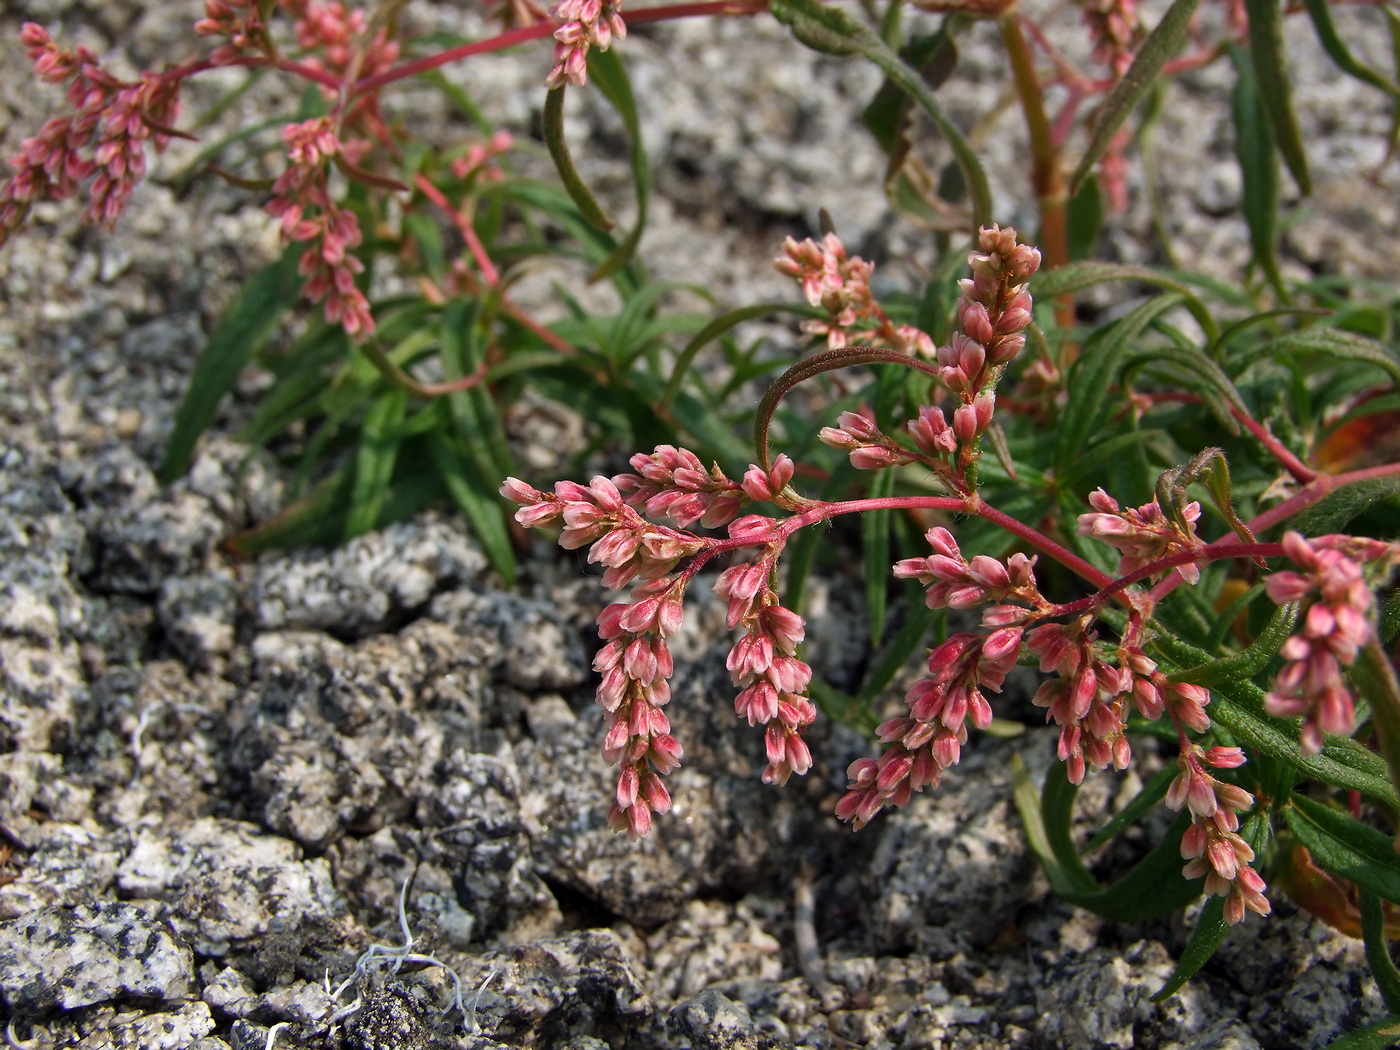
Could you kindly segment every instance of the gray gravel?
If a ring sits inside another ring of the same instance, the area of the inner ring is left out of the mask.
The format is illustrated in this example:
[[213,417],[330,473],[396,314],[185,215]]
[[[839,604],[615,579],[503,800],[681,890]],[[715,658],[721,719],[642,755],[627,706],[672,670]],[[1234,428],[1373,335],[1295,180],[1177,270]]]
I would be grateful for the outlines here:
[[[515,592],[503,592],[461,521],[434,511],[331,551],[296,551],[234,561],[218,541],[276,508],[286,479],[230,440],[257,377],[225,409],[185,479],[162,489],[152,475],[196,351],[240,281],[277,250],[270,224],[243,192],[212,182],[185,199],[152,180],[111,235],[79,226],[74,207],[45,205],[0,256],[0,820],[12,857],[0,883],[0,1019],[24,1045],[219,1050],[277,1047],[777,1048],[782,1046],[1191,1048],[1315,1047],[1383,1013],[1359,945],[1279,901],[1267,922],[1251,916],[1214,962],[1171,1001],[1152,1004],[1189,930],[1180,920],[1118,927],[1052,900],[1027,851],[1010,800],[1008,760],[1017,753],[1040,775],[1052,758],[1053,734],[977,741],[941,789],[853,836],[829,816],[847,763],[867,746],[845,729],[814,728],[817,768],[779,792],[760,785],[762,740],[730,714],[722,616],[714,602],[692,608],[671,708],[688,760],[672,780],[677,810],[636,846],[603,827],[611,777],[597,756],[600,719],[590,702],[589,637],[602,592],[541,546]],[[926,261],[924,238],[887,214],[879,155],[852,117],[877,82],[869,68],[806,53],[769,20],[730,20],[637,31],[624,42],[657,172],[658,200],[643,251],[658,277],[701,282],[730,304],[792,295],[768,263],[783,235],[813,229],[817,207],[829,207],[844,235],[895,279]],[[1301,78],[1321,86],[1300,99],[1320,186],[1288,231],[1287,264],[1393,279],[1400,208],[1364,175],[1380,160],[1387,113],[1377,97],[1321,75],[1306,31],[1294,43]],[[1158,137],[1169,225],[1184,262],[1230,275],[1247,255],[1222,101],[1228,79],[1215,67],[1185,77]],[[14,41],[20,17],[45,17],[132,69],[186,37],[199,4],[23,2],[0,6],[0,121],[9,147],[53,111],[54,93],[36,90]],[[482,104],[524,135],[542,100],[543,47],[471,66]],[[626,212],[628,191],[612,118],[591,92],[570,92],[571,129],[585,172]],[[830,613],[813,627],[812,654],[837,679],[861,659],[857,586],[840,577],[815,584]],[[1028,221],[1020,129],[1013,111],[981,129],[1003,221]],[[985,25],[972,30],[949,110],[965,124],[994,107],[1003,77]],[[810,988],[794,951],[794,890],[801,872],[812,874],[829,1001]],[[563,406],[531,404],[546,444],[524,454],[542,482],[585,429]],[[1110,253],[1141,260],[1149,221],[1136,168],[1131,209],[1105,237]],[[452,5],[413,2],[407,17],[419,26],[469,32],[481,24]],[[430,134],[448,121],[437,97],[405,90],[398,100]],[[549,317],[549,271],[519,293]],[[1108,805],[1124,785],[1104,779],[1084,792],[1089,806]],[[192,149],[180,143],[161,171],[175,171]]]

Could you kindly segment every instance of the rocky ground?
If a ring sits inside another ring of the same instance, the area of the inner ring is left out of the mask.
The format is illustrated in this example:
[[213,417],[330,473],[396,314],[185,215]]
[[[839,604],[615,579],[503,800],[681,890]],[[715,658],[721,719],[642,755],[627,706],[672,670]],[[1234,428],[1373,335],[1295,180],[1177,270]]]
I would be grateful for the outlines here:
[[[602,826],[611,780],[599,757],[588,659],[601,588],[543,545],[527,560],[521,585],[504,591],[460,521],[434,512],[334,549],[231,560],[218,541],[277,507],[285,481],[278,464],[230,441],[253,389],[228,406],[185,479],[163,489],[152,476],[195,353],[239,281],[277,249],[266,217],[222,185],[182,197],[156,181],[142,188],[112,235],[79,225],[74,207],[46,206],[0,255],[0,983],[0,1016],[11,1046],[189,1048],[627,1047],[1178,1048],[1318,1047],[1383,1012],[1359,945],[1279,901],[1267,922],[1251,917],[1198,978],[1167,1003],[1151,1003],[1185,941],[1185,922],[1112,925],[1048,898],[1011,807],[1007,760],[1016,753],[1041,776],[1054,748],[1046,733],[978,741],[939,790],[853,836],[829,815],[847,763],[868,746],[850,732],[817,728],[813,773],[779,791],[760,785],[761,741],[729,708],[722,610],[702,603],[691,611],[671,708],[688,760],[672,780],[677,809],[638,845]],[[707,283],[731,303],[790,294],[766,263],[783,234],[806,232],[823,204],[864,254],[879,259],[916,243],[884,212],[879,155],[849,116],[876,81],[868,69],[806,54],[766,21],[700,22],[633,34],[626,44],[658,173],[657,215],[643,252],[660,275]],[[1389,278],[1395,273],[1393,170],[1381,189],[1362,178],[1381,158],[1388,113],[1370,94],[1329,86],[1304,100],[1321,187],[1289,231],[1289,265]],[[1186,80],[1164,132],[1169,224],[1188,261],[1227,273],[1247,255],[1221,94],[1229,78],[1213,68]],[[55,92],[37,90],[13,41],[21,18],[49,19],[134,69],[179,50],[200,5],[12,2],[0,6],[0,120],[9,146],[54,110]],[[543,48],[470,69],[483,104],[525,136],[542,99]],[[818,586],[812,657],[837,679],[861,658],[852,581],[833,575]],[[1014,119],[983,130],[1005,220],[1026,221]],[[969,49],[958,117],[990,110],[1002,85],[992,52]],[[577,133],[592,175],[626,184],[607,148],[607,115],[585,98]],[[1148,257],[1140,176],[1133,208],[1107,240],[1122,258]],[[471,31],[475,21],[449,5],[410,4],[415,24]],[[1107,808],[1134,783],[1099,778],[1084,793],[1086,810]],[[429,98],[408,97],[428,126],[445,119]]]

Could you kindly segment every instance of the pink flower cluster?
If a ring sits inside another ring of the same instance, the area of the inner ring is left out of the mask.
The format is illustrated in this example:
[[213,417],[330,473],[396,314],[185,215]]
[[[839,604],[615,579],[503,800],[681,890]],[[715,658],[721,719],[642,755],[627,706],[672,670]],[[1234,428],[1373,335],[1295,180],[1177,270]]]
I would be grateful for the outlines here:
[[453,159],[449,168],[455,177],[462,179],[475,175],[480,183],[501,181],[505,176],[504,172],[491,161],[511,150],[514,145],[513,135],[504,130],[498,130],[486,143],[472,143],[464,154]]
[[[1170,555],[1203,548],[1205,544],[1196,536],[1194,526],[1201,513],[1200,503],[1193,501],[1182,508],[1186,529],[1163,513],[1156,499],[1138,508],[1123,510],[1101,487],[1087,497],[1095,511],[1078,516],[1078,533],[1099,539],[1122,551],[1117,572],[1127,574]],[[1186,582],[1194,584],[1199,580],[1200,569],[1195,563],[1186,563],[1175,568]]]
[[[958,762],[967,734],[966,721],[983,730],[992,722],[992,711],[981,690],[998,692],[1021,651],[1023,620],[1035,615],[1032,609],[997,603],[984,618],[984,626],[994,627],[988,635],[954,634],[929,655],[930,677],[918,680],[906,693],[910,716],[891,719],[877,729],[882,742],[891,745],[879,759],[859,759],[848,768],[848,791],[838,804],[837,815],[859,829],[886,805],[904,806],[916,791],[939,782],[944,771]],[[934,553],[928,557],[901,560],[894,566],[895,577],[918,580],[928,588],[927,601],[930,608],[971,608],[988,602],[1027,601],[1038,607],[1047,605],[1036,588],[1033,572],[1034,560],[1018,553],[1005,564],[981,554],[966,562],[949,530],[937,526],[926,534]]]
[[743,489],[728,478],[714,465],[709,472],[692,452],[669,445],[659,445],[652,454],[638,453],[631,457],[630,464],[637,473],[618,475],[614,480],[626,496],[626,503],[654,517],[668,518],[681,528],[686,528],[698,521],[706,528],[717,528],[728,524],[737,515],[745,500]]
[[596,696],[608,719],[603,748],[605,759],[620,766],[616,796],[608,817],[609,824],[635,838],[649,832],[652,812],[666,813],[671,800],[660,778],[674,770],[684,754],[662,709],[670,698],[669,678],[674,665],[665,639],[681,628],[683,591],[688,578],[670,575],[680,560],[705,548],[703,539],[648,523],[624,501],[621,492],[611,479],[599,476],[586,487],[570,481],[558,482],[553,495],[543,493],[514,478],[507,479],[500,493],[522,506],[515,518],[524,527],[564,526],[559,543],[568,550],[589,546],[589,561],[606,566],[604,583],[617,590],[637,580],[630,603],[615,603],[604,609],[597,622],[604,644],[593,665],[602,676]]
[[858,759],[847,768],[848,791],[837,803],[836,814],[859,830],[886,805],[902,806],[926,786],[937,786],[945,770],[960,761],[961,747],[968,739],[967,722],[984,731],[992,723],[992,711],[981,691],[984,687],[998,693],[1020,652],[1020,628],[1009,628],[984,636],[956,633],[929,654],[930,677],[918,680],[906,693],[910,716],[893,718],[877,727],[879,739],[890,746],[879,759]]
[[567,81],[579,86],[586,84],[587,71],[586,60],[589,49],[596,46],[600,51],[607,51],[613,38],[625,38],[626,27],[621,15],[622,0],[562,0],[551,9],[551,17],[558,27],[554,34],[556,42],[554,56],[556,63],[545,81],[549,89],[558,88]]
[[368,147],[366,143],[342,143],[333,117],[327,116],[285,126],[281,134],[288,151],[289,165],[276,181],[266,211],[279,220],[283,242],[312,242],[299,260],[299,271],[307,280],[303,293],[314,302],[325,300],[324,315],[327,323],[340,325],[352,336],[372,334],[376,326],[366,298],[354,280],[365,267],[351,252],[363,239],[355,213],[334,203],[327,186],[327,166],[337,155],[356,157]]
[[[1360,562],[1343,549],[1352,542],[1349,537],[1329,536],[1310,541],[1295,531],[1286,532],[1282,542],[1286,554],[1301,571],[1276,572],[1266,580],[1267,594],[1277,605],[1297,601],[1306,602],[1302,631],[1288,638],[1280,652],[1287,662],[1278,675],[1274,689],[1266,695],[1265,710],[1275,716],[1304,718],[1299,740],[1305,752],[1316,753],[1322,749],[1324,733],[1350,734],[1356,717],[1352,695],[1342,676],[1342,667],[1351,665],[1360,649],[1373,635],[1374,596],[1364,579]],[[1375,557],[1385,553],[1388,545],[1378,544],[1375,550],[1357,552]]]
[[194,25],[196,34],[203,36],[225,36],[228,42],[219,46],[209,55],[209,60],[216,65],[224,65],[252,52],[268,52],[271,48],[271,42],[258,0],[204,0],[205,17]]
[[754,562],[732,566],[720,574],[713,591],[728,601],[726,622],[730,629],[743,626],[747,631],[732,648],[726,663],[734,685],[742,687],[735,701],[735,712],[751,724],[766,725],[765,746],[768,763],[761,778],[766,783],[782,785],[792,773],[806,774],[813,760],[802,733],[816,718],[816,710],[806,694],[811,680],[811,668],[795,654],[806,633],[804,618],[783,607],[770,584],[776,553],[769,552]]
[[826,335],[829,347],[835,348],[871,340],[888,344],[903,353],[929,358],[935,353],[932,340],[926,333],[910,325],[894,326],[874,297],[869,284],[874,265],[857,256],[848,257],[843,243],[835,233],[827,233],[821,241],[785,239],[782,254],[775,258],[774,265],[783,274],[798,280],[809,304],[827,311],[826,320],[808,319],[802,323],[802,330],[815,335]]
[[7,161],[15,173],[0,186],[0,245],[21,224],[36,201],[45,198],[60,200],[73,196],[81,183],[90,180],[87,219],[110,228],[122,212],[133,191],[146,172],[145,144],[152,141],[158,150],[166,147],[179,109],[179,80],[148,73],[135,82],[122,82],[99,64],[91,51],[82,47],[70,52],[57,48],[47,31],[35,23],[24,24],[20,36],[38,77],[51,84],[68,84],[66,96],[74,115],[49,120],[37,136],[26,139]]
[[[956,305],[959,329],[948,345],[936,350],[943,383],[969,406],[996,384],[1006,366],[1025,346],[1024,330],[1032,319],[1032,300],[1026,286],[1042,262],[1039,250],[1018,242],[1015,228],[994,226],[980,229],[977,248],[967,258],[974,276],[960,280],[961,294]],[[990,421],[990,406],[983,411]]]
[[1093,59],[1111,68],[1116,80],[1121,78],[1131,65],[1142,34],[1135,0],[1082,0],[1083,20],[1089,31],[1094,46]]
[[[588,486],[562,480],[549,495],[511,477],[501,489],[502,495],[522,505],[515,519],[526,528],[563,526],[559,543],[568,550],[589,546],[589,561],[605,566],[604,585],[616,590],[634,583],[631,602],[610,605],[598,619],[604,646],[594,664],[603,677],[596,696],[609,717],[603,753],[622,767],[609,823],[635,837],[648,832],[652,813],[666,812],[671,802],[660,779],[678,765],[682,754],[662,709],[668,700],[672,660],[665,640],[681,626],[685,587],[707,560],[720,551],[750,545],[762,548],[758,559],[734,565],[720,573],[713,590],[728,601],[727,626],[745,631],[729,653],[728,668],[739,691],[734,709],[752,725],[765,725],[765,782],[779,784],[810,769],[812,758],[802,732],[815,720],[816,710],[807,695],[812,670],[796,654],[806,632],[804,619],[782,606],[770,580],[784,541],[771,519],[758,515],[734,518],[746,500],[771,500],[785,489],[794,474],[792,460],[780,455],[768,471],[752,465],[738,485],[715,467],[706,472],[694,453],[667,444],[630,461],[637,473],[594,478]],[[648,521],[639,511],[687,524],[700,520],[711,526],[728,524],[729,540],[707,539]]]
[[373,37],[365,39],[371,22],[363,9],[348,10],[339,0],[323,3],[308,2],[304,0],[282,0],[297,20],[295,30],[298,45],[309,53],[304,61],[310,66],[341,76],[354,72],[357,77],[373,76],[388,69],[398,59],[400,47],[383,26],[376,28]]
[[881,431],[875,421],[864,411],[847,411],[838,416],[837,427],[822,427],[817,436],[822,443],[847,453],[851,463],[856,469],[871,470],[914,462],[920,458],[909,453]]
[[1271,905],[1264,895],[1265,882],[1250,865],[1256,854],[1240,834],[1238,815],[1254,806],[1254,796],[1239,786],[1219,781],[1207,771],[1206,766],[1216,769],[1235,768],[1246,762],[1241,748],[1218,746],[1204,749],[1184,741],[1178,760],[1179,773],[1168,789],[1166,805],[1174,811],[1188,806],[1192,820],[1181,843],[1182,856],[1189,861],[1182,871],[1187,880],[1206,876],[1206,893],[1225,897],[1224,916],[1231,925],[1241,922],[1247,909],[1262,916],[1270,913]]

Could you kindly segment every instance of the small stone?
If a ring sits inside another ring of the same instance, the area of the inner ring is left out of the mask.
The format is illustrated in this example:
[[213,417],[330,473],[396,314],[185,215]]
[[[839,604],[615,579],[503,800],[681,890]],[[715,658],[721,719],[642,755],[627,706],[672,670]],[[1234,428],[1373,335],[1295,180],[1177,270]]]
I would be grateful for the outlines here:
[[71,908],[46,908],[0,924],[0,1004],[12,1011],[32,1016],[125,998],[181,999],[188,995],[194,975],[192,951],[169,927],[126,901],[90,902]]

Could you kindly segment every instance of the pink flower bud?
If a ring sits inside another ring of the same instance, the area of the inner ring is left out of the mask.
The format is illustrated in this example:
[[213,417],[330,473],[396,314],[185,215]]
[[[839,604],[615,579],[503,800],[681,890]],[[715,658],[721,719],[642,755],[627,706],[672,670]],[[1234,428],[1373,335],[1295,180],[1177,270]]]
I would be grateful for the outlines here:
[[955,410],[953,420],[953,429],[959,440],[965,444],[971,442],[976,436],[978,432],[976,408],[969,404],[962,404]]

